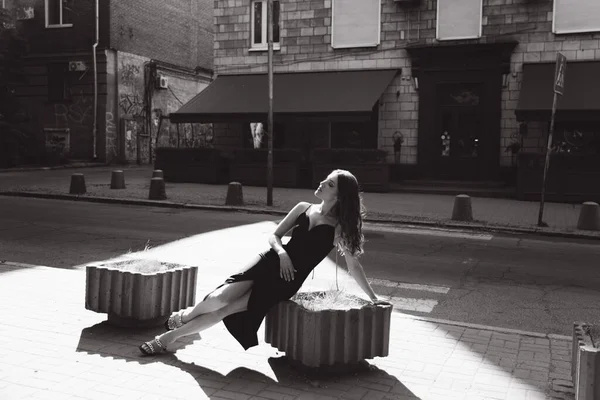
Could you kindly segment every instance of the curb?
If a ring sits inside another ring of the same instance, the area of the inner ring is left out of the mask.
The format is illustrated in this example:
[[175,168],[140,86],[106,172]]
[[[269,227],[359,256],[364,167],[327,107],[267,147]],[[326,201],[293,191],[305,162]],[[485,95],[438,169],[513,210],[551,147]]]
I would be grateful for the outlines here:
[[[441,220],[429,221],[400,216],[394,219],[366,218],[365,222],[379,223],[393,225],[414,226],[436,228],[456,229],[497,233],[534,235],[559,238],[596,240],[600,240],[600,234],[581,232],[554,231],[542,228],[493,225],[482,223],[463,223],[450,220]],[[281,216],[285,216],[288,212],[271,209],[231,206],[207,205],[156,200],[114,198],[106,197],[95,197],[83,195],[57,194],[11,191],[13,192],[0,192],[0,196],[15,197],[21,197],[90,202],[110,204],[117,204],[171,208],[178,208],[199,210],[241,212]]]
[[435,323],[442,325],[458,326],[466,328],[482,330],[506,334],[513,334],[523,336],[553,340],[571,342],[572,338],[571,336],[549,333],[544,333],[520,330],[516,329],[497,327],[465,322],[459,322],[450,320],[427,317],[411,315],[411,314],[398,313],[400,318]]
[[84,162],[80,163],[76,163],[60,165],[55,166],[35,167],[24,167],[6,168],[0,169],[0,173],[18,172],[41,171],[51,170],[66,169],[83,168],[106,167],[110,166],[110,164],[105,163]]

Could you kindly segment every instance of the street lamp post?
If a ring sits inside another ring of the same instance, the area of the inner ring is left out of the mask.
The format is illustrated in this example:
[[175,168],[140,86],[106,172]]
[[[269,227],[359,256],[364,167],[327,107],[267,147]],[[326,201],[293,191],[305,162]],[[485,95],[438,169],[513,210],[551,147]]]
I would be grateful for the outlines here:
[[267,29],[268,51],[268,146],[267,169],[267,206],[273,206],[273,137],[275,129],[274,130],[273,115],[273,0],[268,0],[267,5]]

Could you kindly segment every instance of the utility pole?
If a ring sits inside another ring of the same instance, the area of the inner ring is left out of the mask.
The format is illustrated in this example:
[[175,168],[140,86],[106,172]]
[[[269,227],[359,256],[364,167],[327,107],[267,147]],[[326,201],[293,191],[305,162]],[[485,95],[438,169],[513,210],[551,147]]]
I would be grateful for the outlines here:
[[273,0],[268,0],[267,5],[267,29],[268,51],[268,133],[268,146],[267,169],[267,206],[273,206],[273,139],[275,128],[274,130],[273,115]]

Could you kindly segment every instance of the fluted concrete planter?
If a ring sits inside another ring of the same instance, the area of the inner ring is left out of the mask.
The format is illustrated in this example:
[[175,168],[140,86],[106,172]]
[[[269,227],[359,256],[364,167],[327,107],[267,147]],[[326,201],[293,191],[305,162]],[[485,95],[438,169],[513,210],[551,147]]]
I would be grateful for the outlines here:
[[115,325],[130,327],[148,327],[161,325],[171,313],[195,304],[195,294],[197,279],[197,267],[155,262],[154,268],[139,268],[135,265],[136,259],[133,263],[129,261],[112,262],[101,264],[94,264],[86,266],[86,289],[85,308],[100,313],[108,313],[108,323]]
[[573,327],[572,372],[572,377],[576,400],[593,400],[600,399],[600,326],[579,322],[575,322]]
[[323,309],[307,309],[303,300],[308,296],[321,296],[326,292],[317,292],[296,295],[292,300],[282,302],[272,308],[265,318],[265,341],[285,353],[289,359],[309,368],[316,368],[356,364],[366,359],[388,355],[392,305],[374,305],[364,300],[348,295],[354,304],[344,307],[333,306]]

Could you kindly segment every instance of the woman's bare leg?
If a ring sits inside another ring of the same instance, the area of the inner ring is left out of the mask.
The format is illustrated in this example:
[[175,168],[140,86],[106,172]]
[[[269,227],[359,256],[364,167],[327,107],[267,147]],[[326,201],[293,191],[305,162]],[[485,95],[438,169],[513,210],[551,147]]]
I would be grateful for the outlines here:
[[[183,311],[182,318],[182,322],[186,323],[202,314],[213,312],[223,307],[249,290],[252,285],[252,281],[243,281],[224,285],[212,293],[204,300],[191,307],[189,307]],[[251,259],[239,272],[246,271],[255,265],[262,259],[259,255]]]
[[182,337],[194,334],[209,328],[224,319],[226,316],[247,310],[248,301],[251,291],[247,290],[245,293],[229,302],[228,304],[218,310],[202,314],[196,317],[181,327],[164,333],[157,337],[165,347]]
[[226,306],[242,296],[250,290],[253,284],[253,281],[243,281],[226,284],[213,292],[204,300],[192,307],[188,308],[183,312],[182,317],[183,323],[187,323],[201,315],[214,312]]

